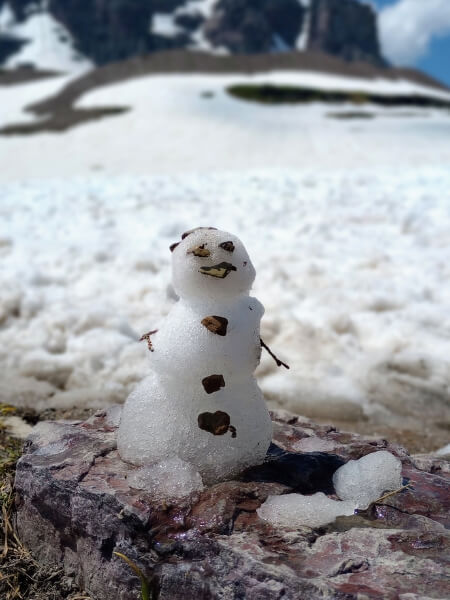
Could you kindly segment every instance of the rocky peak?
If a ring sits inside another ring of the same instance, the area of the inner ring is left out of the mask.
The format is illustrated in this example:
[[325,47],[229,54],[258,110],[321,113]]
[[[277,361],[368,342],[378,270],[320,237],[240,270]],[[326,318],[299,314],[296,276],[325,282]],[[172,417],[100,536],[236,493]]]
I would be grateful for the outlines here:
[[[14,56],[23,41],[17,34],[17,23],[25,23],[37,11],[45,12],[65,27],[70,36],[74,50],[99,65],[164,49],[191,49],[236,54],[266,53],[299,50],[321,51],[348,60],[361,60],[379,65],[384,64],[379,47],[376,16],[371,7],[355,0],[116,0],[48,0],[40,3],[30,0],[0,0],[0,15],[7,8],[15,20],[15,26],[9,26],[0,20],[0,64],[9,56]],[[57,36],[52,27],[39,32],[39,36]]]
[[310,9],[311,13],[308,43],[308,49],[321,51],[337,56],[346,60],[360,60],[378,64],[384,62],[381,56],[377,27],[376,15],[371,6],[350,0],[313,0]]
[[219,0],[212,17],[207,24],[205,33],[213,46],[222,46],[232,53],[249,53],[268,52],[286,49],[291,49],[296,46],[296,42],[303,26],[305,10],[297,0]]

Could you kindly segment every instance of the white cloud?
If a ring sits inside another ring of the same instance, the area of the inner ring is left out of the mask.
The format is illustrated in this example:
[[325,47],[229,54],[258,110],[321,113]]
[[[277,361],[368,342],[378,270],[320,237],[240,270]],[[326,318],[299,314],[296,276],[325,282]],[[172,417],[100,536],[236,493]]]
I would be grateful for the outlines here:
[[398,65],[407,65],[414,64],[421,56],[425,54],[433,37],[442,36],[450,33],[450,0],[399,0],[394,4],[381,10],[379,16],[379,23],[380,39],[384,55],[389,60]]

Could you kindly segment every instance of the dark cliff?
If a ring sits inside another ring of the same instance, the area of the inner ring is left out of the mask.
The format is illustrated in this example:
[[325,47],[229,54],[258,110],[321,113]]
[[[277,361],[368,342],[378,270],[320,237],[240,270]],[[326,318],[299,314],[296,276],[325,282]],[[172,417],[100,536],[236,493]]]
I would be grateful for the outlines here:
[[376,17],[371,7],[352,0],[315,0],[311,6],[311,18],[308,48],[328,53],[346,60],[360,60],[380,64],[382,60],[378,37]]
[[[47,9],[54,18],[65,26],[71,35],[75,49],[99,65],[155,51],[174,48],[200,49],[199,39],[203,40],[203,49],[227,51],[233,54],[265,53],[298,50],[320,51],[348,60],[362,60],[377,65],[386,64],[381,54],[378,39],[376,15],[371,7],[356,0],[311,0],[309,7],[299,0],[217,0],[209,10],[204,0],[197,0],[194,4],[185,0],[48,0]],[[33,0],[0,0],[0,8],[7,2],[18,22],[25,20],[33,11],[41,10]],[[7,29],[0,32],[0,63],[16,52],[23,40],[17,39]],[[172,26],[163,31],[154,24],[162,15]]]

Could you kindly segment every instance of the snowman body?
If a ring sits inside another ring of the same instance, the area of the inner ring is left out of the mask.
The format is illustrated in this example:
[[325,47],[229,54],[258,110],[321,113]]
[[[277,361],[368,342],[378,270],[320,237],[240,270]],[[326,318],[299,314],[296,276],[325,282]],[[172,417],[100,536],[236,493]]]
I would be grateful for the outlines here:
[[194,465],[205,480],[211,482],[231,477],[245,468],[263,462],[273,434],[271,420],[261,392],[253,376],[260,359],[261,348],[259,328],[264,309],[258,301],[248,295],[255,273],[243,244],[229,233],[201,228],[186,236],[173,252],[174,286],[180,298],[152,339],[154,350],[151,354],[151,374],[140,383],[127,399],[123,412],[118,435],[118,450],[123,460],[138,465],[146,465],[175,456]]

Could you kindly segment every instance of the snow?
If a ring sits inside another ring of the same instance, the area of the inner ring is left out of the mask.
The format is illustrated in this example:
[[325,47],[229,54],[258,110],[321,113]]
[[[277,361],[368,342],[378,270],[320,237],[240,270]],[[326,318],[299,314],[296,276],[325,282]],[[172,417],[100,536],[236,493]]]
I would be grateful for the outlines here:
[[307,50],[309,40],[309,36],[311,21],[311,13],[309,9],[310,7],[310,0],[299,0],[305,9],[307,9],[304,15],[304,20],[302,28],[297,38],[295,46],[297,50],[302,51]]
[[298,494],[290,494],[278,496],[269,496],[257,511],[259,517],[277,527],[282,527],[293,529],[303,526],[320,527],[332,522],[339,516],[352,516],[356,509],[367,509],[370,504],[379,499],[384,492],[398,490],[402,484],[402,478],[401,473],[402,465],[400,460],[387,451],[378,451],[365,456],[357,460],[350,460],[336,471],[333,476],[333,482],[337,495],[340,500],[336,501],[320,493],[309,496]]
[[450,443],[445,446],[439,449],[436,453],[439,456],[449,456],[450,454]]
[[15,17],[11,7],[6,1],[0,9],[0,32],[4,31],[12,25],[13,25],[15,21]]
[[[47,97],[53,95],[69,82],[75,75],[70,75],[60,76],[23,83],[19,85],[0,87],[0,127],[3,127],[13,122],[36,122],[36,117],[31,113],[24,110],[28,105],[34,103],[37,99]],[[1,154],[3,175],[7,170],[7,166],[4,161],[6,160],[2,147]],[[0,147],[5,146],[5,140],[0,138]],[[46,119],[43,115],[39,120]]]
[[[243,294],[248,298],[248,293],[255,279],[255,270],[248,254],[243,244],[235,235],[219,230],[200,228],[186,236],[173,251],[173,287],[179,296],[192,302],[204,303],[208,300],[217,304],[225,303]],[[231,265],[232,271],[217,272],[214,277],[208,276],[207,267],[217,266],[224,263]],[[231,243],[232,250],[228,250],[219,245]],[[216,281],[219,276],[220,282]]]
[[174,14],[155,13],[152,18],[151,31],[156,34],[166,37],[174,37],[179,34],[182,30],[178,27],[174,21]]
[[[189,75],[164,75],[138,79],[97,89],[82,97],[76,105],[81,108],[115,105],[132,107],[129,112],[77,127],[64,134],[50,133],[26,137],[0,137],[0,154],[2,158],[0,180],[55,176],[66,177],[98,171],[111,176],[123,172],[135,175],[256,169],[274,167],[317,170],[343,168],[376,168],[395,165],[415,168],[432,164],[446,164],[450,163],[449,118],[444,111],[415,111],[416,117],[401,117],[402,110],[388,110],[367,105],[365,109],[378,117],[372,120],[350,121],[327,118],[329,112],[356,110],[353,105],[301,105],[270,107],[232,99],[225,91],[227,85],[249,81],[265,81],[264,77]],[[28,85],[17,86],[12,118],[2,117],[3,122],[14,123],[18,111],[30,101],[31,89]],[[293,84],[308,79],[308,84],[328,82],[329,87],[337,87],[339,79],[306,73],[295,75]],[[14,104],[13,92],[0,87],[0,105],[3,109],[3,97],[9,98],[8,105]],[[270,81],[286,81],[287,74],[270,74]],[[384,81],[385,89],[397,90],[399,83]],[[36,100],[45,98],[36,86]],[[342,87],[350,87],[351,79],[340,82]],[[206,90],[214,96],[206,100],[202,95]],[[352,89],[358,89],[361,85],[357,79]],[[19,154],[23,161],[15,160]]]
[[[174,456],[193,464],[207,482],[223,480],[263,461],[272,439],[272,424],[265,402],[253,376],[261,353],[259,329],[263,308],[249,293],[256,272],[241,241],[231,233],[205,228],[200,228],[184,235],[172,253],[173,286],[181,297],[151,339],[153,346],[150,356],[151,375],[143,380],[129,396],[124,407],[118,434],[118,448],[121,458],[133,464],[143,465]],[[206,326],[204,319],[221,319],[224,329],[220,335]],[[206,382],[212,378],[216,383],[210,386]]]
[[[246,76],[152,76],[95,90],[81,99],[79,106],[120,105],[133,107],[127,114],[79,126],[63,134],[0,137],[0,367],[0,401],[36,407],[103,406],[123,401],[147,372],[149,351],[137,341],[142,333],[158,328],[175,301],[170,281],[170,246],[186,229],[205,224],[236,232],[246,245],[258,274],[252,292],[266,307],[261,336],[292,368],[283,372],[264,354],[257,379],[270,404],[324,419],[369,419],[375,423],[423,428],[445,419],[450,387],[450,296],[448,288],[450,224],[449,117],[443,110],[414,111],[416,117],[402,117],[402,111],[367,107],[377,118],[372,121],[338,121],[325,117],[329,111],[355,110],[352,105],[262,106],[233,100],[223,91],[227,84],[247,80]],[[54,93],[66,81],[65,77],[0,88],[1,125],[24,119],[23,107]],[[210,90],[215,96],[207,100],[200,95]]]
[[0,428],[5,429],[8,434],[15,437],[19,439],[26,439],[32,430],[32,427],[27,423],[20,417],[13,415],[9,416],[3,417],[0,418]]
[[203,487],[203,483],[201,477],[192,465],[176,457],[136,469],[128,477],[128,482],[131,487],[144,490],[154,496],[164,499],[176,499],[188,496],[192,493],[202,491]]
[[39,11],[28,14],[23,22],[14,22],[14,17],[9,4],[5,2],[0,13],[0,30],[5,29],[10,35],[28,41],[16,53],[8,58],[3,66],[9,69],[31,64],[37,69],[43,69],[80,74],[92,68],[92,63],[75,50],[72,37],[68,30],[47,11]]
[[[168,37],[175,37],[177,34],[185,32],[184,28],[178,26],[175,22],[176,15],[195,15],[199,14],[203,16],[205,20],[210,19],[213,11],[218,0],[187,0],[185,3],[179,6],[172,13],[156,13],[153,17],[150,29],[153,33]],[[224,47],[216,47],[211,44],[204,33],[204,23],[200,23],[196,30],[189,32],[193,43],[188,47],[193,50],[202,51],[220,55],[229,54],[229,51]]]
[[277,496],[269,496],[257,511],[259,517],[268,522],[275,527],[281,527],[291,529],[295,529],[305,526],[313,528],[321,527],[330,523],[340,516],[350,516],[354,514],[356,507],[355,503],[348,501],[344,502],[331,499],[324,494],[320,492],[310,496],[306,496],[299,494],[289,494]]
[[104,406],[124,399],[147,372],[148,351],[145,343],[136,343],[142,333],[159,327],[173,303],[173,292],[167,289],[170,276],[170,246],[181,233],[199,224],[209,224],[240,232],[258,271],[253,293],[266,307],[261,336],[292,368],[281,372],[265,354],[257,377],[267,398],[275,405],[325,418],[361,418],[362,413],[381,422],[394,423],[391,411],[400,412],[399,423],[415,417],[422,428],[425,417],[442,418],[448,397],[450,336],[448,279],[450,215],[449,204],[450,175],[447,168],[314,173],[309,171],[269,170],[243,173],[134,177],[91,177],[63,180],[3,184],[1,188],[0,227],[2,266],[0,277],[0,360],[4,374],[0,387],[3,401],[43,408],[49,406]]
[[211,16],[215,6],[219,0],[187,0],[186,3],[176,9],[175,14],[195,14],[199,13],[203,15],[208,20]]
[[387,451],[379,451],[367,455],[357,460],[350,460],[333,474],[333,482],[337,495],[341,500],[355,502],[359,509],[366,509],[373,502],[380,498],[383,493],[398,490],[402,485],[402,465],[399,459]]

